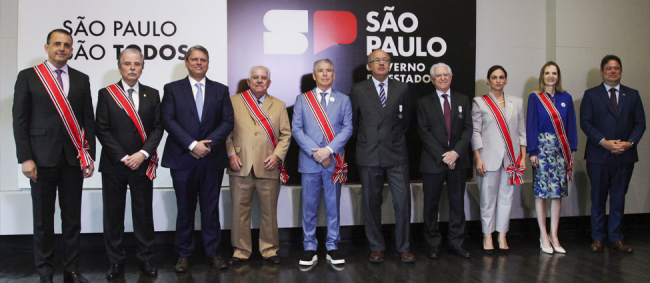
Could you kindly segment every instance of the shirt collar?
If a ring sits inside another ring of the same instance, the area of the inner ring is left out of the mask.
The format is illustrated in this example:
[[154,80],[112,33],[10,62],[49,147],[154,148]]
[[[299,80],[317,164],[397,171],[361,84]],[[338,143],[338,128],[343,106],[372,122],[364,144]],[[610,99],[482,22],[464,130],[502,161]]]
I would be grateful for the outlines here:
[[442,92],[437,89],[436,88],[436,92],[438,96],[444,99],[442,96],[444,94],[445,94],[449,95],[448,99],[449,97],[450,99],[450,89],[445,93]]
[[387,88],[388,82],[388,77],[385,81],[381,82],[376,79],[377,78],[371,77],[375,86],[375,88],[379,87],[380,82],[381,83],[384,83],[384,88]]
[[[603,84],[605,87],[607,91],[608,93],[612,87],[604,83]],[[621,85],[620,82],[617,86],[613,87],[614,89],[615,87],[616,91],[620,91],[620,87]]]
[[201,83],[203,88],[204,89],[205,89],[206,83],[206,77],[204,77],[201,81],[197,81],[190,76],[188,76],[190,84],[193,88],[196,84],[197,83]]
[[[61,68],[60,69],[63,70],[63,73],[68,74],[69,74],[68,69],[68,65],[66,64]],[[53,71],[59,69],[59,68],[56,67],[48,61],[46,61],[49,66]]]
[[328,93],[326,94],[329,95],[332,93],[332,89],[331,87],[326,90],[327,91],[323,91],[319,88],[317,87],[313,90],[315,90],[316,94],[320,96],[322,92]]
[[128,91],[129,88],[131,88],[133,89],[135,93],[139,93],[139,81],[137,81],[135,85],[132,87],[130,86],[122,80],[120,81],[121,85],[125,91]]

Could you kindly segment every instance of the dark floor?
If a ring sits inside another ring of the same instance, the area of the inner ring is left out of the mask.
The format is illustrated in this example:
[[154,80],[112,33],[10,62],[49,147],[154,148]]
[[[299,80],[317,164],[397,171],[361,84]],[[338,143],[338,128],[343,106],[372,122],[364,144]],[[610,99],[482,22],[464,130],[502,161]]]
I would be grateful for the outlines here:
[[[367,244],[362,241],[340,243],[339,249],[347,261],[345,265],[337,267],[326,264],[324,248],[318,251],[319,261],[311,270],[301,270],[298,264],[302,251],[302,243],[282,244],[279,254],[283,261],[279,266],[265,263],[257,252],[248,263],[238,268],[230,268],[223,271],[215,271],[208,267],[202,254],[192,257],[192,272],[178,275],[172,270],[178,256],[171,245],[157,246],[155,261],[160,269],[158,277],[153,279],[140,274],[133,249],[129,249],[125,278],[113,282],[650,282],[650,228],[626,229],[626,243],[635,248],[634,254],[625,254],[605,249],[605,253],[593,253],[589,251],[590,240],[585,232],[570,232],[559,235],[568,255],[547,255],[540,252],[537,233],[509,235],[510,255],[487,256],[482,253],[480,235],[467,236],[465,246],[472,254],[471,259],[463,259],[444,253],[439,260],[431,260],[426,257],[426,243],[421,240],[414,240],[411,249],[418,259],[415,264],[400,263],[389,247],[386,260],[381,264],[374,264],[367,261],[369,250]],[[0,254],[0,282],[39,282],[33,264],[32,252],[7,252]],[[82,249],[80,271],[91,282],[104,282],[109,263],[103,249]],[[55,282],[62,282],[61,262],[59,256]],[[226,260],[230,258],[231,249],[225,245],[220,255]]]

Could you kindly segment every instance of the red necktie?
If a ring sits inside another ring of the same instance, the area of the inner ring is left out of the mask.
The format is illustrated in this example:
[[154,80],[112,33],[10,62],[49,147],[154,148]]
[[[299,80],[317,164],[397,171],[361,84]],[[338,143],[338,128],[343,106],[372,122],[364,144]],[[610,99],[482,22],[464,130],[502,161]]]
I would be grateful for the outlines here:
[[448,142],[450,141],[451,131],[451,110],[448,99],[448,95],[447,94],[443,94],[444,102],[443,109],[446,125]]
[[612,104],[614,111],[615,114],[617,114],[617,110],[618,106],[617,104],[616,89],[614,88],[610,88],[610,100]]

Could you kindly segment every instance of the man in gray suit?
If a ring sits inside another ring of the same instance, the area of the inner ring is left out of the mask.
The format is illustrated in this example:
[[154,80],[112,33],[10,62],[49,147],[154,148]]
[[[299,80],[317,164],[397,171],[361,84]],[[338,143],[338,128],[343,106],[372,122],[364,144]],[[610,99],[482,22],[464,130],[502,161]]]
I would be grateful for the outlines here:
[[389,185],[393,199],[393,205],[395,209],[396,248],[402,262],[416,262],[413,254],[409,252],[411,198],[410,193],[408,159],[407,145],[405,135],[410,123],[411,115],[411,99],[407,84],[387,78],[391,62],[389,55],[382,50],[375,50],[368,58],[368,67],[372,74],[372,78],[356,84],[352,87],[351,96],[354,130],[357,134],[356,151],[356,159],[362,184],[366,234],[370,243],[371,251],[369,261],[375,263],[383,262],[385,246],[381,230],[381,207],[383,200],[384,174]]

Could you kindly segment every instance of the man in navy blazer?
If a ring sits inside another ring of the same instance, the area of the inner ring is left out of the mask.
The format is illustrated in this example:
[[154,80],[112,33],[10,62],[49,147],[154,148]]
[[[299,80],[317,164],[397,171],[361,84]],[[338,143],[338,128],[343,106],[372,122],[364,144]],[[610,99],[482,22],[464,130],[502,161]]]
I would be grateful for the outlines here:
[[[315,234],[318,219],[317,215],[321,192],[323,192],[326,210],[328,231],[326,246],[328,251],[326,258],[332,264],[344,264],[345,260],[337,254],[339,240],[341,180],[333,180],[335,172],[335,159],[338,154],[344,154],[344,147],[351,136],[353,128],[351,103],[348,96],[332,89],[333,82],[335,78],[334,63],[329,59],[322,59],[314,62],[313,77],[317,85],[314,90],[297,96],[292,121],[292,134],[300,147],[299,158],[299,171],[302,175],[302,206],[303,214],[302,221],[304,237],[304,253],[298,264],[311,267],[317,260],[316,251],[318,244]],[[328,143],[304,95],[313,96],[318,103],[313,107],[322,107],[336,136]]]
[[[621,59],[613,55],[607,55],[601,60],[600,73],[604,84],[586,90],[580,108],[580,126],[588,138],[586,146],[585,157],[587,161],[587,172],[590,180],[592,205],[591,209],[592,239],[591,252],[602,252],[603,242],[607,236],[613,248],[619,251],[631,253],[634,249],[624,245],[621,225],[624,212],[625,197],[638,155],[636,146],[640,140],[646,128],[644,110],[638,91],[620,84],[622,73]],[[605,222],[606,202],[609,193],[610,201],[610,210],[608,222],[608,233],[604,231]]]
[[199,196],[201,211],[201,227],[205,251],[212,267],[220,269],[226,268],[225,262],[218,255],[221,232],[218,205],[224,170],[229,164],[226,148],[226,140],[234,125],[234,114],[229,94],[228,88],[224,85],[206,78],[209,62],[208,51],[199,44],[190,48],[185,59],[185,65],[189,73],[188,77],[165,85],[161,109],[161,117],[164,128],[168,133],[161,165],[170,169],[178,207],[175,247],[180,256],[175,267],[176,272],[186,272],[189,267],[189,259],[194,248],[194,223],[197,198]]

